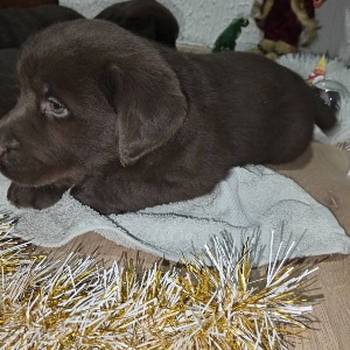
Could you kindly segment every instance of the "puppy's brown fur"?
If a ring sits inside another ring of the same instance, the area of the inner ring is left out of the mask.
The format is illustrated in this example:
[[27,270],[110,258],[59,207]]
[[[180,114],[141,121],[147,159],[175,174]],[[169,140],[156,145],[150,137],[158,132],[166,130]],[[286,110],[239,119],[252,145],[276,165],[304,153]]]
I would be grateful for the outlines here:
[[[326,129],[334,125],[335,117],[299,76],[277,64],[257,55],[246,53],[228,53],[205,55],[186,55],[150,43],[108,22],[92,20],[80,20],[56,25],[36,35],[24,48],[19,60],[18,71],[21,93],[16,106],[0,123],[1,172],[14,181],[8,193],[9,198],[15,205],[43,208],[54,204],[66,189],[72,187],[71,192],[77,199],[102,213],[117,213],[136,210],[164,203],[189,199],[207,193],[226,176],[231,167],[249,164],[288,162],[301,154],[310,142],[315,122]],[[42,109],[52,95],[69,109],[69,115],[62,118],[47,116]]]

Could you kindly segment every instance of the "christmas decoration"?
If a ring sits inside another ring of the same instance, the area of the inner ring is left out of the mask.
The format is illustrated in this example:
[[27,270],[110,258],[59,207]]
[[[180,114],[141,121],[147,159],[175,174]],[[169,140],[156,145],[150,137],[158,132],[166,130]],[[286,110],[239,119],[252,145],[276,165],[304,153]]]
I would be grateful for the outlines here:
[[311,85],[313,85],[320,81],[325,79],[326,70],[327,60],[326,62],[326,57],[323,55],[320,60],[319,62],[313,71],[309,76],[307,80],[307,82]]
[[248,26],[249,22],[249,20],[244,18],[240,18],[238,19],[233,21],[222,33],[215,42],[213,52],[218,52],[228,50],[235,50],[236,45],[236,41],[241,33],[243,27],[244,27]]
[[336,112],[339,112],[342,102],[350,100],[350,94],[347,88],[339,82],[332,80],[326,79],[326,68],[327,64],[326,57],[323,55],[317,65],[313,71],[309,76],[307,80],[308,83],[315,88],[320,97],[324,102],[327,105]]
[[304,293],[310,282],[309,276],[317,269],[308,269],[287,261],[292,246],[282,255],[284,245],[280,244],[274,257],[273,234],[271,239],[270,260],[265,273],[259,276],[252,266],[253,251],[251,242],[247,243],[240,253],[233,250],[229,240],[220,241],[214,238],[211,247],[206,247],[206,253],[166,271],[158,264],[142,271],[130,262],[123,265],[114,264],[109,268],[102,267],[92,258],[71,254],[62,262],[49,261],[48,257],[35,255],[29,244],[20,242],[10,237],[14,222],[8,215],[2,214],[0,220],[0,342],[4,350],[94,349],[274,349],[287,349],[288,342],[305,330],[311,320],[310,314],[314,300]]
[[319,8],[324,1],[322,0],[256,0],[253,9],[253,15],[259,28],[263,31],[264,37],[258,46],[260,51],[269,57],[274,59],[284,54],[297,52],[299,45],[308,46],[316,37],[317,27],[317,23],[315,19],[315,8]]

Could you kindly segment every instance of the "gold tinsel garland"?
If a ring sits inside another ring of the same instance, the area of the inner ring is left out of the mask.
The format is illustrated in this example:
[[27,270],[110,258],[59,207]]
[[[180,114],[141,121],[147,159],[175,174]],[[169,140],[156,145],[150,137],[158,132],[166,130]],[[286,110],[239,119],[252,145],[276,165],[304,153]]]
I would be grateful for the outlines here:
[[[206,248],[206,256],[199,257],[166,271],[157,264],[140,273],[138,268],[131,263],[124,265],[113,264],[110,268],[101,267],[93,258],[82,258],[72,253],[64,262],[50,262],[47,257],[34,255],[30,245],[11,238],[9,234],[15,223],[9,215],[0,214],[0,339],[1,349],[12,350],[60,350],[165,349],[272,349],[287,349],[287,339],[296,336],[308,326],[313,301],[304,293],[310,274],[315,270],[303,269],[287,262],[288,252],[279,262],[280,246],[276,257],[272,258],[262,277],[254,276],[249,245],[244,246],[238,254],[228,240],[214,239],[211,248]],[[207,267],[208,258],[213,267]]]

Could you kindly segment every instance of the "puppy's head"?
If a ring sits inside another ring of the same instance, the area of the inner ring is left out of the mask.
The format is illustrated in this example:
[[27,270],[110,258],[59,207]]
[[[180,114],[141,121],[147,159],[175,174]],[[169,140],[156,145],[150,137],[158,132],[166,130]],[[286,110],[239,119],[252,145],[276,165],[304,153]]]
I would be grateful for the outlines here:
[[40,186],[54,183],[58,181],[69,181],[73,184],[85,175],[91,175],[111,163],[131,166],[149,153],[165,144],[182,125],[186,112],[186,102],[175,73],[160,56],[155,48],[115,25],[102,21],[80,20],[73,22],[55,25],[38,34],[26,44],[20,56],[17,70],[20,92],[16,106],[0,122],[0,171],[12,180],[23,185]]

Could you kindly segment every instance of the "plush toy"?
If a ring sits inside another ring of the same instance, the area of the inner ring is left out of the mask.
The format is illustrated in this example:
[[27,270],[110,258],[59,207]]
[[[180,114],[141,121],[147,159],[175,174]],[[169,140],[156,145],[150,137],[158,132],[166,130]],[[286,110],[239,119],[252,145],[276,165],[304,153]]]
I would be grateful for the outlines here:
[[284,54],[296,52],[299,45],[307,46],[316,38],[317,28],[317,22],[315,19],[315,9],[321,7],[325,0],[256,0],[253,9],[253,15],[259,28],[263,31],[264,37],[258,46],[259,50],[264,54],[273,59]]

